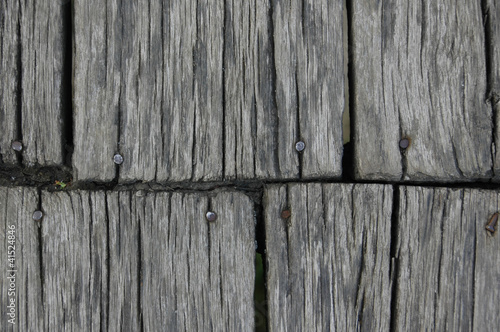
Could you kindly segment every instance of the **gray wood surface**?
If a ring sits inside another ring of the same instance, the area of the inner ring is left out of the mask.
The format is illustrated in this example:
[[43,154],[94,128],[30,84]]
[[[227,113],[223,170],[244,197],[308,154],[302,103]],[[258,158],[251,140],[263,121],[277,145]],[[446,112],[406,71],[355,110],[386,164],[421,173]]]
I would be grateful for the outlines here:
[[[447,181],[471,181],[488,178],[492,175],[492,113],[486,102],[486,84],[485,41],[481,7],[481,1],[455,1],[449,0],[438,2],[402,1],[378,2],[356,0],[352,4],[352,34],[353,88],[354,113],[355,175],[357,179],[374,180]],[[406,136],[411,138],[411,146],[403,153],[399,150],[399,140]]]
[[[107,264],[108,256],[107,244],[108,234],[106,210],[106,198],[104,192],[92,192],[76,191],[51,193],[44,191],[42,195],[42,204],[45,215],[41,223],[42,241],[41,245],[43,266],[44,292],[43,292],[45,320],[44,330],[48,331],[61,330],[79,330],[94,331],[107,330],[108,296],[113,299],[129,289],[129,285],[124,285],[120,292],[110,293]],[[119,327],[120,319],[115,319],[113,327]],[[118,308],[109,306],[109,310],[118,310]],[[124,316],[123,320],[129,319],[130,315]],[[117,270],[113,277],[120,275]]]
[[498,234],[492,235],[484,229],[489,219],[499,208],[499,196],[497,192],[484,190],[410,187],[400,187],[399,223],[397,232],[396,259],[398,263],[396,289],[396,304],[394,326],[397,330],[466,330],[483,331],[496,330],[499,322],[498,313],[498,303],[500,303],[500,292],[495,286],[500,276],[500,267]]
[[[253,298],[255,240],[253,203],[242,194],[230,193],[222,193],[212,198],[197,195],[171,194],[154,194],[136,197],[138,216],[141,221],[141,244],[142,280],[141,305],[145,330],[161,330],[168,326],[170,330],[189,331],[253,331],[254,319]],[[205,220],[205,213],[210,209],[218,213],[218,219],[214,222],[210,223]]]
[[[2,276],[0,280],[0,296],[2,304],[0,310],[0,331],[43,331],[44,318],[42,286],[42,279],[40,271],[39,228],[37,223],[33,221],[32,214],[38,208],[39,198],[36,188],[0,188],[0,237],[1,241],[0,252],[2,259]],[[9,312],[7,307],[11,298],[15,300],[15,311],[14,326],[7,321],[12,318],[6,314]],[[15,246],[14,261],[9,261],[8,251],[12,251],[11,244]],[[12,275],[11,270],[15,270],[15,287],[10,287],[13,280],[7,278]],[[15,295],[9,293],[15,288]],[[14,228],[14,233],[8,233]],[[14,235],[15,239],[8,237]],[[15,267],[10,266],[11,262]]]
[[17,160],[15,153],[11,148],[11,142],[18,139],[20,134],[17,127],[17,112],[20,107],[18,95],[20,75],[20,68],[19,64],[20,54],[20,34],[19,36],[20,5],[19,1],[0,0],[0,77],[3,77],[0,81],[0,133],[0,156],[4,163],[15,164]]
[[[383,185],[321,184],[308,184],[271,185],[266,188],[264,196],[264,213],[266,228],[267,284],[270,331],[297,330],[305,331],[354,330],[376,331],[389,329],[391,291],[390,252],[392,200],[392,187]],[[281,210],[289,208],[292,216],[286,220],[281,218]]]
[[[255,215],[253,202],[242,193],[224,192],[205,194],[195,193],[79,191],[42,192],[41,201],[44,214],[40,230],[31,215],[38,205],[38,195],[36,189],[0,188],[1,237],[5,240],[7,226],[16,224],[17,301],[17,326],[24,330],[83,330],[87,331],[160,330],[166,327],[173,330],[204,330],[251,331],[254,325],[254,310],[253,299],[255,271]],[[7,278],[1,278],[2,304],[7,302]],[[218,219],[210,224],[204,216],[209,209],[218,213]],[[6,307],[2,306],[1,324],[7,331]],[[7,258],[7,246],[3,245],[0,252]]]
[[494,153],[494,175],[497,182],[500,178],[500,21],[500,4],[494,0],[489,0],[486,2],[485,13],[485,26],[487,39],[486,40],[486,50],[488,51],[489,69],[488,76],[489,92],[489,100],[493,108],[493,116],[495,128],[494,139],[495,145],[492,153]]
[[63,152],[62,81],[64,45],[63,18],[64,7],[71,5],[62,1],[23,2],[3,0],[0,3],[0,34],[1,38],[0,61],[0,75],[2,79],[0,83],[0,127],[2,134],[0,141],[0,152],[4,162],[15,163],[17,158],[10,147],[11,141],[22,138],[24,147],[22,154],[24,165],[59,165],[63,163]]
[[[344,104],[342,25],[342,1],[327,1],[306,3],[259,0],[248,2],[203,2],[165,3],[159,0],[135,4],[114,0],[102,6],[100,2],[76,0],[74,10],[75,20],[74,67],[75,151],[73,161],[75,179],[109,181],[117,175],[111,156],[120,151],[125,159],[119,170],[119,181],[126,182],[139,180],[152,181],[212,181],[225,179],[296,178],[338,177],[341,173],[342,139],[342,115]],[[295,151],[295,144],[300,138],[306,142],[306,149],[301,156]]]

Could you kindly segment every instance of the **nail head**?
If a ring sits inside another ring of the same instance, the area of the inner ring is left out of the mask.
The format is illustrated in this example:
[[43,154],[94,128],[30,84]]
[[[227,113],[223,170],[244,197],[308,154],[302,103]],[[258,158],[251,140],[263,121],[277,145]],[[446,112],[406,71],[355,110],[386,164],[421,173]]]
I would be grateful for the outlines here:
[[499,214],[498,212],[494,214],[493,215],[490,219],[488,223],[485,227],[485,229],[492,233],[493,233],[497,230],[495,228],[498,220]]
[[281,214],[281,218],[286,219],[288,219],[291,215],[291,214],[290,210],[286,209],[282,211]]
[[209,211],[206,214],[206,218],[209,222],[213,222],[217,220],[217,214],[215,212]]
[[37,221],[41,221],[43,217],[43,212],[39,210],[38,210],[34,212],[32,218],[33,216],[33,220]]
[[295,146],[295,147],[298,152],[302,152],[305,148],[305,143],[302,141],[298,141]]
[[117,154],[114,155],[113,160],[115,164],[120,165],[122,164],[124,160],[122,155],[121,155],[117,153]]
[[404,138],[400,140],[399,145],[401,149],[406,149],[408,148],[410,144],[410,140],[408,138]]
[[18,141],[13,141],[11,145],[12,149],[18,152],[22,151],[23,147],[22,142]]

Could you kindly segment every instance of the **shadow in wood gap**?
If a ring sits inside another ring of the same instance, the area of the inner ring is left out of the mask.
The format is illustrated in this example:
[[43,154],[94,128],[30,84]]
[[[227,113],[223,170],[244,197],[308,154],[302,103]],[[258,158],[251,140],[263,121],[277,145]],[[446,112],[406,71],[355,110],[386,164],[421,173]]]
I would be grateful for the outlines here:
[[73,50],[73,35],[74,31],[73,26],[73,17],[71,1],[67,1],[66,3],[63,3],[63,14],[62,16],[63,20],[62,24],[63,28],[63,40],[64,46],[63,65],[61,95],[61,101],[63,126],[62,149],[64,158],[63,161],[65,166],[71,167],[71,160],[74,146],[73,139],[73,122],[72,81],[73,59],[72,48]]
[[268,331],[268,312],[267,301],[266,278],[265,257],[266,253],[265,244],[265,225],[263,217],[263,213],[262,199],[263,191],[260,191],[258,197],[253,197],[254,205],[254,210],[256,221],[255,242],[256,240],[255,271],[254,305],[255,315],[255,331],[260,332]]

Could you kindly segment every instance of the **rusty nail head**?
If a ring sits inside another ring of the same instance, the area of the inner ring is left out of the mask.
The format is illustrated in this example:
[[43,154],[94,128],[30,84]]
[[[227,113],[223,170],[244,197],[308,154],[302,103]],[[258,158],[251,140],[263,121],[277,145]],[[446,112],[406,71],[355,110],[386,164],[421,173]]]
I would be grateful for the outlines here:
[[22,151],[23,147],[22,142],[18,141],[13,141],[11,145],[12,149],[18,152]]
[[409,139],[405,137],[406,138],[404,138],[399,141],[399,145],[401,149],[406,149],[408,148],[410,144],[410,140]]
[[281,214],[281,218],[286,219],[288,219],[291,215],[291,213],[289,209],[286,209],[282,211]]
[[305,148],[305,143],[302,141],[298,141],[295,146],[295,147],[298,152],[302,152]]
[[34,212],[32,218],[33,216],[33,220],[37,221],[41,221],[43,217],[43,212],[39,210],[38,210]]
[[497,230],[495,229],[498,219],[499,214],[498,212],[494,214],[493,215],[490,219],[488,223],[485,227],[485,229],[492,233],[493,233]]
[[121,165],[123,162],[124,161],[123,156],[117,153],[117,154],[114,155],[113,158],[114,163],[118,165]]
[[209,211],[206,214],[206,218],[209,222],[213,222],[217,220],[217,214],[215,212]]

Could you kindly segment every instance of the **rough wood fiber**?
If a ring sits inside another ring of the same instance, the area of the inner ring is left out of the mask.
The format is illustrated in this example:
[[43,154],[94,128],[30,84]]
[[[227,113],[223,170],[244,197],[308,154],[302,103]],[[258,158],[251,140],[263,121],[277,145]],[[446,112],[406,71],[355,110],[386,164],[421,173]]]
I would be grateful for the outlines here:
[[[63,163],[63,145],[62,88],[63,65],[65,49],[63,30],[63,13],[66,6],[70,7],[71,3],[63,1],[21,1],[21,56],[22,76],[21,80],[22,94],[22,131],[24,148],[23,153],[23,162],[28,165],[59,165]],[[71,127],[71,122],[64,124]]]
[[[44,322],[43,309],[42,281],[40,269],[39,234],[38,224],[32,220],[32,214],[37,209],[39,196],[34,188],[18,188],[0,188],[0,237],[1,241],[0,254],[3,259],[3,265],[2,278],[0,278],[0,293],[2,305],[0,309],[0,331],[42,331]],[[16,310],[15,325],[8,323],[8,305],[10,300],[9,291],[10,283],[7,277],[11,275],[7,270],[15,270],[15,296]],[[15,225],[15,268],[8,267],[8,251],[12,250],[9,246],[8,230]]]
[[487,55],[489,62],[488,82],[489,86],[488,96],[493,109],[493,118],[495,122],[495,131],[494,135],[495,143],[492,153],[494,153],[494,173],[496,182],[500,179],[500,21],[500,4],[493,0],[487,0],[485,11],[485,27],[486,31]]
[[416,187],[401,187],[400,192],[400,202],[396,249],[397,275],[394,320],[396,330],[468,330],[481,331],[496,330],[500,321],[498,314],[498,304],[500,300],[500,292],[495,286],[500,276],[500,259],[497,253],[500,248],[497,234],[493,236],[484,228],[489,219],[500,208],[498,192],[471,189],[461,190],[424,188]]
[[20,5],[18,1],[0,0],[0,78],[0,118],[0,157],[4,163],[15,164],[17,159],[15,153],[11,148],[11,141],[18,139],[20,134],[17,127],[17,112],[20,106],[18,96],[19,92],[20,68],[19,64],[20,56],[20,38],[19,33],[20,17]]
[[[170,330],[189,331],[252,331],[254,322],[253,307],[254,265],[254,226],[253,205],[249,199],[242,194],[222,193],[211,199],[199,195],[156,193],[143,196],[136,196],[137,216],[141,222],[141,265],[142,277],[141,310],[145,330],[161,330],[168,326]],[[209,223],[205,218],[205,213],[210,209],[218,214],[217,222]]]
[[[359,330],[376,331],[389,329],[390,321],[391,278],[390,267],[390,248],[392,201],[392,187],[380,185],[316,184],[291,184],[287,185],[273,185],[266,188],[264,196],[264,213],[266,226],[267,284],[270,331],[284,330],[323,331],[335,330],[348,331]],[[290,209],[291,217],[285,220],[280,217],[282,209]]]
[[[184,2],[142,1],[138,3],[116,0],[108,2],[103,10],[101,2],[77,0],[75,4],[75,117],[76,121],[74,166],[76,179],[111,180],[115,175],[115,167],[111,160],[114,152],[119,151],[123,154],[124,162],[120,167],[120,181],[145,180],[170,181],[193,180],[220,180],[222,176],[222,103],[223,3],[219,1],[210,3],[191,1]],[[98,161],[94,163],[87,163],[89,158]]]
[[343,2],[338,0],[332,1],[287,1],[273,0],[273,23],[276,76],[276,100],[279,122],[279,157],[280,165],[290,165],[288,171],[283,177],[297,177],[298,160],[294,150],[296,141],[303,140],[306,146],[301,158],[302,177],[307,178],[326,177],[337,177],[341,176],[342,138],[342,116],[344,104],[343,51],[342,26]]
[[106,198],[104,192],[71,191],[54,193],[42,192],[42,204],[45,215],[41,224],[42,240],[44,292],[43,296],[45,313],[45,330],[49,331],[58,330],[74,330],[97,331],[107,329],[108,295],[116,298],[116,294],[108,294],[107,239]]
[[[485,102],[486,86],[485,41],[482,20],[481,1],[406,1],[400,0],[376,2],[357,0],[352,2],[351,12],[352,26],[352,53],[355,120],[355,175],[357,179],[378,180],[446,181],[470,181],[487,178],[492,175],[491,135],[492,131],[492,112]],[[401,137],[411,137],[411,144],[405,153],[401,152],[398,143]]]
[[2,133],[0,141],[0,153],[4,162],[15,163],[16,157],[10,146],[12,140],[23,139],[23,160],[26,165],[59,165],[63,163],[62,122],[62,79],[64,46],[63,21],[62,16],[65,8],[71,4],[60,1],[17,1],[1,0],[0,5],[0,75],[2,79],[0,83],[0,128]]
[[294,144],[302,137],[308,144],[302,159],[302,176],[307,177],[339,177],[341,172],[342,138],[341,120],[344,104],[343,62],[342,27],[342,1],[327,1],[302,4],[299,0],[289,4],[279,1],[271,5],[270,0],[200,2],[166,3],[159,0],[136,3],[118,0],[110,1],[103,10],[101,2],[77,0],[75,4],[75,150],[73,161],[76,180],[110,181],[116,174],[111,155],[120,150],[125,162],[120,166],[119,181],[124,182],[140,180],[153,181],[212,181],[225,179],[296,178],[300,176],[299,157]]

